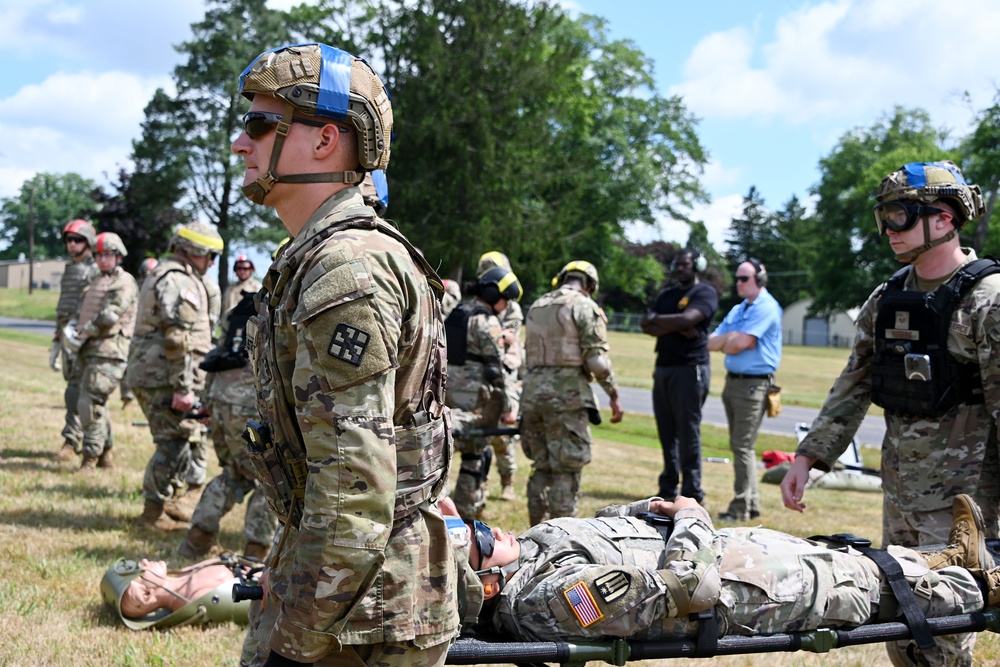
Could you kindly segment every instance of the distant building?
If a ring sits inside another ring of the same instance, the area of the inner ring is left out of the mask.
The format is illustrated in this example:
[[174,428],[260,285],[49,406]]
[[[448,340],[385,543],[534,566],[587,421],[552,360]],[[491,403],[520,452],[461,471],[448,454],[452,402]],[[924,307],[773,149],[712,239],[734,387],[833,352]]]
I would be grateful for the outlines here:
[[850,347],[856,333],[855,319],[860,311],[860,307],[836,313],[827,318],[809,316],[808,312],[814,301],[810,298],[797,301],[784,308],[782,323],[783,333],[783,345],[794,345],[841,347]]
[[[62,259],[35,260],[32,279],[34,289],[49,289],[58,290],[67,260]],[[29,285],[29,262],[25,259],[0,261],[0,288],[16,288],[27,289]]]

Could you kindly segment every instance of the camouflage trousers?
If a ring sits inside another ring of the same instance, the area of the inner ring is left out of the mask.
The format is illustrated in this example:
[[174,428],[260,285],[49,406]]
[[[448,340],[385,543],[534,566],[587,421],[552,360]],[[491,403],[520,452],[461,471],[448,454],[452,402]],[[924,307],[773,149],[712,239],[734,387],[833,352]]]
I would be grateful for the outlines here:
[[65,442],[71,443],[79,454],[81,450],[83,437],[83,431],[78,414],[79,390],[79,376],[77,372],[77,355],[63,350],[61,354],[61,367],[63,376],[66,382],[66,386],[64,390],[64,400],[65,408],[64,425],[61,434]]
[[548,518],[576,516],[582,468],[591,462],[591,435],[586,410],[560,411],[549,409],[543,406],[524,406],[521,415],[521,445],[525,454],[532,462],[532,468],[527,485],[527,500],[530,523],[535,525]]
[[757,457],[755,451],[755,444],[766,407],[767,388],[771,384],[769,379],[726,378],[722,398],[726,414],[729,432],[730,447],[733,454],[734,478],[734,495],[726,511],[738,517],[744,517],[753,512],[760,513],[760,498],[757,480]]
[[242,436],[247,420],[256,417],[255,409],[231,405],[213,401],[211,405],[213,441],[223,472],[208,483],[192,516],[192,524],[215,536],[219,533],[221,520],[235,505],[247,499],[244,528],[246,542],[265,545],[271,544],[279,521],[270,509],[265,496],[258,490],[253,468],[246,450]]
[[[481,437],[461,437],[455,436],[454,441],[455,452],[459,454],[461,461],[454,491],[451,496],[461,516],[471,518],[480,516],[486,504],[486,484],[493,453],[487,438]],[[475,412],[454,409],[452,413],[453,428],[457,431],[477,427],[481,417]]]
[[[950,508],[929,512],[905,512],[888,499],[883,502],[883,528],[882,543],[912,547],[947,544],[952,524],[952,513]],[[889,654],[898,653],[904,656],[911,655],[931,666],[971,667],[976,638],[975,632],[936,637],[937,647],[923,652],[910,640],[886,644]],[[989,538],[996,536],[997,501],[977,498],[981,504]]]
[[494,460],[503,485],[512,483],[514,475],[517,469],[515,452],[520,445],[520,435],[512,436],[498,436],[490,438],[490,445],[494,454]]
[[124,374],[125,366],[124,362],[98,358],[81,359],[77,360],[80,368],[78,375],[78,394],[77,413],[82,432],[82,454],[89,457],[97,457],[113,448],[113,438],[107,403],[108,399],[119,384]]
[[[192,419],[184,419],[170,408],[174,390],[169,387],[155,388],[132,388],[148,422],[156,449],[146,468],[143,480],[143,494],[148,499],[165,502],[181,492],[184,485],[200,478],[203,485],[206,474],[202,424]],[[200,460],[200,464],[193,458],[193,451]],[[201,465],[200,475],[196,468]]]

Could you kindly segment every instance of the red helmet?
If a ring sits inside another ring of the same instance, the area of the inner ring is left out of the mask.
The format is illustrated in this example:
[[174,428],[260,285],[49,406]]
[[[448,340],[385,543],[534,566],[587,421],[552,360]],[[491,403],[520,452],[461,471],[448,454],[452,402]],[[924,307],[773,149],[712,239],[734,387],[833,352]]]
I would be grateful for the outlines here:
[[64,227],[62,231],[62,237],[64,241],[67,235],[72,234],[83,237],[86,241],[89,248],[93,249],[95,244],[96,232],[91,222],[81,219],[75,219],[68,222]]
[[239,254],[236,258],[233,265],[235,270],[236,266],[242,263],[249,264],[252,270],[255,269],[254,263],[252,261],[248,256],[244,254]]

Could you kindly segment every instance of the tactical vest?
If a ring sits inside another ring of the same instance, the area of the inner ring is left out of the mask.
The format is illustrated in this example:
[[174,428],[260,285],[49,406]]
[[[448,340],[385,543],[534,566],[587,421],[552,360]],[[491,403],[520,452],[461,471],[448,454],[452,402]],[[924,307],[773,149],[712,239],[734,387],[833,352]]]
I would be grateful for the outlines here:
[[155,287],[169,272],[180,272],[188,276],[194,286],[199,287],[197,297],[205,301],[198,310],[199,315],[189,331],[191,350],[201,359],[212,347],[208,289],[203,281],[190,266],[174,258],[162,259],[150,272],[143,284],[143,289],[140,295],[139,310],[140,316],[134,332],[135,337],[162,342],[165,316],[160,310]]
[[[306,452],[294,405],[284,391],[286,377],[282,378],[274,332],[276,326],[287,327],[291,317],[286,300],[288,285],[301,266],[307,265],[331,234],[349,229],[371,229],[387,235],[404,245],[415,264],[420,267],[432,289],[429,301],[430,324],[441,326],[439,302],[443,286],[434,271],[422,256],[396,229],[373,217],[368,207],[362,207],[367,212],[331,224],[296,248],[287,247],[271,267],[258,294],[258,314],[247,323],[252,333],[248,353],[258,375],[258,384],[272,384],[271,401],[260,409],[263,416],[273,415],[275,421],[264,425],[272,441],[260,447],[249,446],[249,454],[268,502],[283,524],[298,525],[302,515],[307,474]],[[436,497],[448,480],[452,447],[450,417],[444,402],[446,371],[446,351],[442,335],[437,335],[432,343],[427,366],[423,371],[419,391],[412,392],[409,406],[413,415],[410,423],[394,426],[393,438],[397,456],[396,487],[394,522],[409,515],[428,499]],[[272,377],[261,379],[262,368],[270,370]],[[397,369],[397,381],[403,380],[403,373]]]
[[526,321],[526,357],[528,368],[545,367],[567,367],[582,366],[583,360],[579,332],[573,318],[573,305],[576,300],[590,297],[568,285],[539,297],[530,307]]
[[[110,274],[102,274],[92,282],[84,294],[78,318],[77,331],[81,330],[85,324],[100,314],[100,307],[109,290],[123,278],[124,270],[118,267]],[[122,312],[119,318],[108,330],[101,333],[100,338],[109,338],[120,333],[130,338],[135,328],[136,308],[129,308]]]
[[68,262],[60,283],[60,293],[56,308],[60,324],[64,324],[77,315],[80,309],[83,291],[88,284],[99,272],[97,268],[95,260],[92,255],[78,262]]
[[248,357],[246,349],[247,325],[250,318],[256,315],[256,307],[254,303],[254,293],[245,293],[242,299],[225,314],[224,319],[226,326],[225,336],[218,345],[210,351],[199,365],[205,371],[215,373],[245,367],[248,363]]
[[939,418],[958,404],[982,404],[984,400],[979,363],[958,361],[946,350],[952,313],[965,296],[982,278],[1000,272],[1000,261],[986,257],[965,265],[954,276],[931,292],[906,291],[902,288],[911,267],[905,267],[894,274],[883,289],[875,323],[875,353],[872,367],[871,400],[888,412],[902,416]]
[[490,311],[483,306],[463,301],[456,306],[445,320],[444,324],[447,340],[447,360],[449,365],[463,366],[467,360],[483,363],[483,357],[468,352],[468,323],[471,318],[479,314],[489,315]]

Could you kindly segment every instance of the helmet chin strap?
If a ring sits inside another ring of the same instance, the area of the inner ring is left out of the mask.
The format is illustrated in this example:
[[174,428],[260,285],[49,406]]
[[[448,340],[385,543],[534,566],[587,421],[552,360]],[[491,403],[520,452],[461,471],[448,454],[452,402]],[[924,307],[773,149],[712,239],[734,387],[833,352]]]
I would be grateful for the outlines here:
[[924,215],[923,227],[925,243],[917,248],[896,255],[897,260],[904,263],[912,263],[917,257],[925,252],[954,238],[957,234],[957,229],[954,228],[945,235],[933,241],[928,241],[930,234],[930,215]]
[[255,204],[263,205],[266,196],[277,182],[292,183],[342,182],[349,184],[360,183],[364,177],[364,172],[352,171],[285,175],[278,175],[275,170],[282,150],[285,139],[290,129],[295,108],[291,104],[286,102],[281,120],[275,128],[276,136],[272,149],[270,161],[267,172],[252,183],[242,188],[243,194]]

